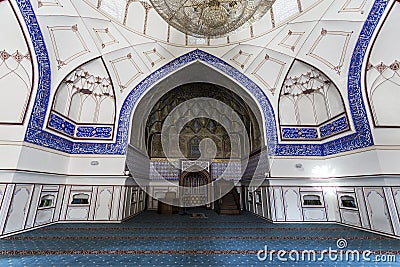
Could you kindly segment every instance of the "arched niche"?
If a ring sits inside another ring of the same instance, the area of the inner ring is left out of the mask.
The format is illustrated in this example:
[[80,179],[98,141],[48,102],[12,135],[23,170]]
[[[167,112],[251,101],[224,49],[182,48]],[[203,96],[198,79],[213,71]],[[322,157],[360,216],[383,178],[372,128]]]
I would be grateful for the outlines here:
[[[145,124],[153,108],[161,98],[164,95],[175,88],[185,84],[196,83],[208,83],[226,88],[241,98],[248,106],[254,114],[255,118],[258,122],[258,126],[261,134],[260,139],[260,143],[262,147],[268,146],[265,125],[265,117],[261,106],[267,103],[259,103],[254,95],[229,77],[209,66],[199,61],[195,61],[165,78],[161,80],[141,96],[133,109],[132,115],[129,144],[147,155],[145,139]],[[270,120],[274,120],[274,118],[267,118]],[[162,113],[163,109],[158,111]],[[158,125],[154,124],[155,128]]]
[[[186,158],[196,158],[199,154],[201,147],[210,153],[216,152],[215,157],[221,159],[228,157],[227,154],[233,156],[239,159],[242,152],[247,151],[251,152],[260,150],[263,147],[261,129],[253,111],[242,98],[229,89],[209,83],[204,83],[195,82],[181,85],[164,94],[153,107],[147,118],[146,124],[145,137],[147,149],[147,154],[152,158],[164,157],[160,136],[175,131],[179,131],[179,149]],[[204,143],[203,148],[200,141],[207,138],[212,140],[214,144],[208,144]],[[232,152],[231,142],[235,145],[233,150],[235,150],[236,144],[242,149]],[[172,126],[168,126],[169,122],[173,122]],[[169,141],[169,139],[164,139],[164,141]]]
[[281,134],[281,140],[292,140],[311,141],[322,140],[350,130],[348,119],[344,102],[339,90],[332,80],[323,73],[317,68],[299,60],[295,60],[292,65],[285,79],[280,92],[279,99],[278,110]]

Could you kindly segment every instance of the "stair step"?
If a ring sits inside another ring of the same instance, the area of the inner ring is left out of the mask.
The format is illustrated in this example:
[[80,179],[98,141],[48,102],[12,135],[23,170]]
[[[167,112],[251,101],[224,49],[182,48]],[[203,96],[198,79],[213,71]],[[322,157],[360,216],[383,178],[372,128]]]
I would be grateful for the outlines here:
[[231,215],[238,215],[240,214],[240,210],[225,210],[221,209],[220,212],[220,214]]
[[232,215],[236,215],[240,214],[240,210],[236,202],[236,199],[234,194],[231,190],[229,193],[222,197],[222,203],[220,203],[219,211],[218,209],[219,214]]
[[225,209],[229,208],[238,209],[237,205],[223,205],[222,204],[221,209]]

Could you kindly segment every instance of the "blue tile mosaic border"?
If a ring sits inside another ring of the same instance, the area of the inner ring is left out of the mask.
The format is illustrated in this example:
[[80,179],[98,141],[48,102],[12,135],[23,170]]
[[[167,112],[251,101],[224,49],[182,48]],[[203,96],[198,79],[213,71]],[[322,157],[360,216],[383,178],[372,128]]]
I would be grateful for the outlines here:
[[282,134],[282,138],[287,139],[295,139],[293,140],[299,139],[306,140],[308,139],[315,140],[319,139],[317,128],[318,127],[312,128],[301,128],[295,127],[297,128],[291,127],[283,127],[281,128]]
[[50,114],[49,124],[49,128],[51,128],[60,132],[67,135],[67,136],[74,137],[75,129],[75,125],[72,123],[68,121],[53,113]]
[[252,93],[258,101],[266,119],[265,126],[267,133],[267,143],[270,154],[285,156],[318,156],[329,155],[365,147],[373,145],[372,135],[362,97],[361,86],[361,77],[362,63],[369,43],[380,19],[390,0],[376,0],[363,27],[352,56],[348,76],[348,97],[353,121],[355,128],[355,133],[323,144],[278,144],[277,129],[273,109],[268,99],[262,90],[246,76],[236,69],[219,58],[200,50],[194,50],[172,61],[149,75],[133,89],[125,100],[120,113],[116,139],[115,143],[101,143],[73,142],[43,130],[44,122],[50,94],[50,83],[51,75],[49,58],[44,39],[32,7],[29,0],[16,0],[30,34],[38,62],[39,76],[38,91],[36,96],[33,110],[31,114],[24,141],[72,154],[125,154],[128,140],[130,117],[132,110],[138,99],[148,88],[174,71],[195,60],[199,60],[219,70],[234,79]]
[[112,139],[113,127],[100,125],[77,125],[73,122],[59,115],[52,111],[50,114],[50,118],[48,124],[48,128],[56,131],[68,137],[74,138],[87,139]]
[[333,135],[344,131],[348,129],[349,129],[349,127],[346,116],[343,116],[335,120],[320,127],[320,132],[321,138],[326,138]]
[[327,138],[346,131],[350,131],[350,127],[348,123],[346,114],[342,115],[335,119],[327,122],[321,126],[305,127],[297,127],[281,126],[280,128],[281,132],[282,140],[301,141],[316,140],[323,140]]
[[100,126],[79,126],[76,133],[76,137],[81,138],[97,138],[101,139],[112,138],[112,127]]

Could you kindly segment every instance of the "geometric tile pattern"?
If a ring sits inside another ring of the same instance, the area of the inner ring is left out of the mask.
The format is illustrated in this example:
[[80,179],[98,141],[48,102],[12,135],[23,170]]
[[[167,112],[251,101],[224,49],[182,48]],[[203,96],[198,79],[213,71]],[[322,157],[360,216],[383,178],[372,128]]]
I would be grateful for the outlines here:
[[299,156],[324,156],[366,147],[374,145],[365,106],[362,100],[361,83],[361,74],[362,64],[368,46],[379,21],[390,0],[375,0],[367,19],[364,24],[352,55],[348,75],[348,95],[355,133],[319,145],[309,144],[277,144],[277,128],[275,122],[274,112],[268,99],[259,87],[239,71],[220,59],[200,50],[195,50],[176,59],[152,73],[137,85],[126,98],[120,112],[116,141],[112,143],[97,143],[73,142],[47,132],[42,129],[48,105],[50,90],[50,63],[43,36],[38,23],[33,9],[29,0],[16,0],[27,26],[38,61],[38,87],[33,110],[30,118],[25,137],[26,142],[73,154],[126,154],[126,146],[128,141],[130,118],[132,110],[139,98],[147,88],[159,81],[172,72],[195,60],[200,60],[216,68],[235,80],[250,91],[255,97],[259,103],[265,118],[265,126],[269,153],[274,155]]
[[229,162],[225,160],[214,160],[216,161],[212,162],[211,169],[211,176],[212,180],[222,179],[222,178],[226,180],[240,180],[242,172],[241,171],[241,163],[240,161],[236,162]]
[[172,181],[174,180],[179,181],[179,169],[177,168],[172,164],[168,161],[155,160],[151,160],[150,163],[150,179],[153,180],[168,180]]

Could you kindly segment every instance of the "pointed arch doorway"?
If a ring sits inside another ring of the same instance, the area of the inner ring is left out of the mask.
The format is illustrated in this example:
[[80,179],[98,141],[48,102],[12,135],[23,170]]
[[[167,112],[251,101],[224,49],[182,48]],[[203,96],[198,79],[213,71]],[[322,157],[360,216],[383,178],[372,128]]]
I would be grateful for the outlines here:
[[209,162],[199,162],[198,166],[194,161],[181,161],[182,170],[183,170],[180,176],[181,200],[183,207],[196,207],[201,206],[209,208],[211,200],[211,177],[209,169],[210,165]]

